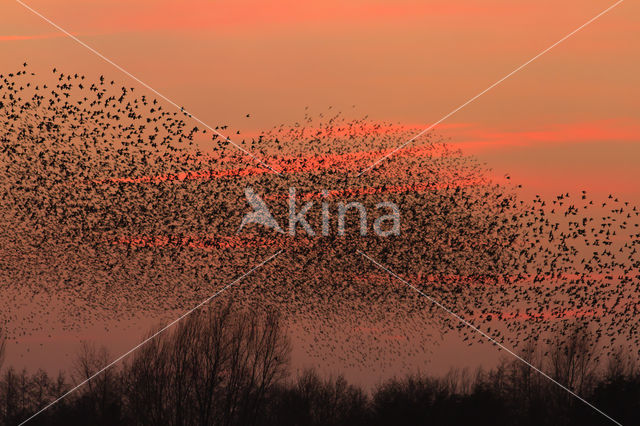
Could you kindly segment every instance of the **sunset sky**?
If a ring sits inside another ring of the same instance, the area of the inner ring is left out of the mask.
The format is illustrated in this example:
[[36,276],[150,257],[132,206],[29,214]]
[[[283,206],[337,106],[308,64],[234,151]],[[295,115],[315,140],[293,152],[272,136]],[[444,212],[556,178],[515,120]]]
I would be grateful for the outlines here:
[[[196,1],[132,0],[28,0],[24,2],[211,126],[224,125],[248,133],[302,120],[306,106],[311,115],[325,113],[330,106],[350,117],[427,127],[616,2],[609,0],[430,1],[386,0],[259,1],[253,0]],[[476,155],[502,176],[507,173],[531,193],[553,194],[584,189],[603,195],[613,193],[640,204],[640,4],[627,0],[445,121],[434,130],[467,152]],[[7,0],[0,5],[0,74],[17,70],[27,61],[32,71],[46,76],[54,65],[61,72],[105,77],[145,93],[143,87],[15,1]],[[128,347],[130,342],[119,341],[111,345],[115,352]],[[55,345],[64,345],[79,338],[75,335],[61,338]],[[59,364],[61,354],[51,356]]]
[[[301,118],[307,105],[312,115],[325,112],[330,105],[350,116],[427,127],[614,3],[610,1],[406,1],[196,1],[53,1],[33,0],[26,3],[210,125],[226,124],[242,131],[257,131],[278,124],[292,124]],[[581,189],[616,193],[640,200],[639,169],[634,164],[640,156],[640,85],[640,5],[627,0],[444,122],[435,130],[470,153],[477,154],[501,175],[508,173],[533,192],[551,193]],[[3,24],[0,33],[0,67],[7,72],[28,61],[35,72],[48,73],[53,64],[63,71],[102,75],[143,91],[135,82],[16,2],[8,1],[1,6]]]

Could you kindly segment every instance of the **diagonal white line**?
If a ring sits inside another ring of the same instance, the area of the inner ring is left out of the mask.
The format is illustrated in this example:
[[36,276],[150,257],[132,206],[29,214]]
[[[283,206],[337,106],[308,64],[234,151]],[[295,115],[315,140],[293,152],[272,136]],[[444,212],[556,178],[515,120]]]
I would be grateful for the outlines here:
[[229,137],[223,135],[214,128],[189,112],[161,93],[102,54],[40,13],[29,6],[20,0],[14,0],[18,3],[75,41],[111,65],[164,100],[179,110],[187,114],[196,121],[225,140],[250,157],[276,174],[281,175],[280,171],[277,171],[263,161],[258,158],[253,154],[241,146],[232,141]]
[[233,281],[200,303],[140,343],[129,350],[79,384],[68,391],[57,399],[47,405],[19,424],[21,426],[25,424],[60,401],[65,398],[78,389],[132,353],[188,316],[209,302],[220,294],[252,273],[279,255],[284,250],[280,250]]
[[501,83],[539,58],[543,55],[581,30],[614,8],[625,0],[620,0],[615,3],[594,17],[559,40],[539,53],[535,56],[512,71],[479,93],[462,104],[428,127],[421,131],[410,139],[387,154],[383,156],[361,171],[356,177],[360,176],[378,164],[391,156],[396,152],[426,133],[448,118],[456,113]]
[[439,302],[399,276],[360,250],[356,250],[357,252],[383,270],[402,282],[421,295],[468,327],[475,331],[497,346],[505,351],[523,363],[575,397],[608,419],[619,426],[623,426],[621,424],[586,400],[578,395],[568,388],[557,381],[541,370],[530,363],[478,328],[443,305]]

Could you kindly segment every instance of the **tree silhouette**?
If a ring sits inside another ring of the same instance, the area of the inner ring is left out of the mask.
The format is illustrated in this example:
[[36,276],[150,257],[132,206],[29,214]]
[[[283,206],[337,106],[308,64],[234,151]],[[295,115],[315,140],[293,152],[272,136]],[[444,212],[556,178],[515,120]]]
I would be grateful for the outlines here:
[[[32,420],[33,425],[148,425],[213,426],[250,425],[279,426],[317,425],[356,426],[360,425],[471,424],[539,426],[544,425],[600,425],[604,418],[517,359],[504,359],[498,366],[487,371],[478,369],[474,375],[465,370],[452,370],[443,377],[414,374],[388,380],[369,390],[350,384],[343,376],[323,377],[313,369],[306,370],[295,379],[289,378],[290,343],[277,313],[256,309],[238,310],[231,303],[195,313],[174,328],[145,345],[120,369],[108,370]],[[622,346],[600,361],[588,329],[567,325],[565,332],[552,337],[553,345],[537,345],[534,338],[521,352],[522,357],[550,375],[623,424],[638,424],[640,417],[640,375],[636,358]],[[0,424],[18,424],[70,388],[62,372],[54,381],[42,370],[32,375],[8,367],[0,377]],[[79,350],[71,377],[74,383],[84,381],[111,359],[106,350],[84,343]]]
[[138,414],[137,423],[153,425],[208,425],[255,424],[271,387],[286,377],[290,351],[289,342],[277,313],[242,310],[237,312],[230,303],[220,308],[211,308],[194,314],[178,325],[173,332],[167,333],[155,339],[138,352],[124,374],[126,382],[126,398],[131,412]]

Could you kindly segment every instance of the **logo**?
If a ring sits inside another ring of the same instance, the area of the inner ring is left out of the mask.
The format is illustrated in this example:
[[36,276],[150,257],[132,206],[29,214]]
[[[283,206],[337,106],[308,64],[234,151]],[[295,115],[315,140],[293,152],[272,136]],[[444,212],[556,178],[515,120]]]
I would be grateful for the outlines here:
[[[316,232],[307,219],[307,214],[313,209],[314,201],[306,202],[299,210],[296,201],[296,188],[289,188],[288,199],[288,226],[286,232],[280,225],[265,202],[251,187],[246,187],[245,196],[249,205],[253,211],[244,215],[238,233],[246,226],[250,224],[258,224],[282,234],[293,236],[301,229],[309,236],[315,236]],[[395,203],[386,201],[377,203],[375,207],[377,216],[373,222],[372,229],[374,234],[381,237],[386,237],[399,234],[401,222],[399,208]],[[340,201],[337,205],[337,234],[342,237],[346,232],[345,228],[347,219],[347,213],[353,211],[358,212],[360,236],[369,235],[368,214],[367,210],[361,202],[352,202],[345,203]],[[330,236],[332,231],[331,222],[331,205],[324,200],[320,206],[321,219],[320,232],[322,236]],[[321,193],[325,197],[329,196],[326,190]]]

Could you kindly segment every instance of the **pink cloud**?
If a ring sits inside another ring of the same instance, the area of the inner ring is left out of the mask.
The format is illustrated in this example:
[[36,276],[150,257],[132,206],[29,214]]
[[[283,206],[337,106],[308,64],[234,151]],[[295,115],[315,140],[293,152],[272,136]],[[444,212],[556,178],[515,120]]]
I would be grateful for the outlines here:
[[640,123],[626,119],[610,119],[586,122],[556,124],[542,129],[527,129],[515,131],[506,131],[479,125],[473,125],[441,128],[444,134],[452,139],[452,145],[460,148],[466,153],[474,153],[482,150],[515,147],[530,146],[543,143],[548,144],[558,144],[596,142],[640,142]]
[[526,16],[536,10],[534,6],[517,4],[464,2],[456,5],[440,0],[427,2],[414,0],[377,1],[373,2],[359,1],[346,2],[338,0],[313,1],[283,0],[268,1],[260,0],[225,0],[213,2],[202,0],[185,0],[181,2],[146,0],[135,2],[113,0],[103,5],[98,5],[76,0],[66,0],[63,7],[83,14],[83,23],[104,26],[114,30],[114,23],[122,31],[173,29],[198,29],[221,28],[244,31],[258,27],[277,27],[283,25],[298,25],[342,23],[350,26],[370,22],[388,22],[399,19],[422,22],[426,18],[460,19],[472,23],[480,17],[502,20],[516,16]]

